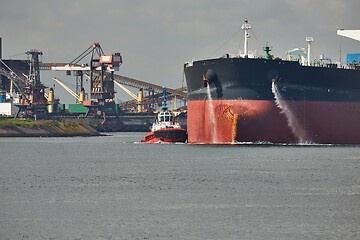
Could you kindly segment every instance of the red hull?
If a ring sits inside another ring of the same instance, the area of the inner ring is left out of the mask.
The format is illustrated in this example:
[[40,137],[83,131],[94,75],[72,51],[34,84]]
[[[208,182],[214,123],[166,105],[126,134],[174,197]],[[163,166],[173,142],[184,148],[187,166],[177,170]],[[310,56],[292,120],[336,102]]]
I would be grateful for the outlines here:
[[187,139],[187,133],[185,129],[180,128],[167,128],[169,129],[164,129],[158,130],[154,132],[150,132],[143,138],[142,142],[145,143],[162,143],[160,142],[169,143],[185,143]]
[[[282,112],[273,100],[213,100],[210,107],[208,101],[195,101],[188,101],[188,120],[187,124],[188,138],[188,143],[223,144],[237,142],[260,142],[283,143],[296,143],[305,142],[325,144],[360,144],[360,103],[352,102],[324,102],[283,101],[287,110]],[[215,118],[210,116],[213,111]]]

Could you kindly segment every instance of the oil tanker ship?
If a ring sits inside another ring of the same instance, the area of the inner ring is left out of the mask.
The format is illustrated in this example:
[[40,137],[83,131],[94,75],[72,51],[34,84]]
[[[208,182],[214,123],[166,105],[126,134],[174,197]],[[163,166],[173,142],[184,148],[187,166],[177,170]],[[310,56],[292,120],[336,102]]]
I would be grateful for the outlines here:
[[342,66],[322,57],[317,61],[310,61],[312,37],[306,38],[308,45],[308,51],[299,48],[288,52],[288,56],[286,60],[274,58],[270,55],[271,48],[267,46],[263,48],[266,53],[264,57],[253,56],[247,49],[249,34],[251,26],[246,19],[242,27],[245,33],[244,54],[235,56],[226,55],[220,58],[202,60],[185,63],[184,68],[188,91],[188,120],[187,124],[188,138],[188,143],[221,144],[251,142],[282,143],[356,144],[360,144],[360,68],[359,59]]

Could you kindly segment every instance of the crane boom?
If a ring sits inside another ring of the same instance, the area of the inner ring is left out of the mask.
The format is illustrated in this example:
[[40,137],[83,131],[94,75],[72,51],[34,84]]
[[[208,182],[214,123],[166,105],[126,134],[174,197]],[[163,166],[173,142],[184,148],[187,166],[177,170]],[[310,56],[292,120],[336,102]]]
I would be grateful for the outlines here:
[[[131,78],[120,75],[114,74],[114,81],[116,81],[120,83],[128,86],[146,89],[153,89],[158,92],[161,92],[161,94],[163,90],[163,86],[156,85],[151,83],[149,83]],[[188,95],[187,94],[181,91],[175,89],[167,88],[167,92],[180,97],[184,98]]]
[[17,84],[19,83],[21,85],[25,85],[26,83],[26,81],[22,78],[20,77],[8,66],[0,59],[0,62],[7,68],[1,68],[0,70],[0,74],[5,76],[11,80],[17,89],[21,92],[25,91]]
[[[80,65],[72,65],[66,64],[68,65],[60,66],[56,65],[52,66],[50,66],[50,70],[55,71],[88,71],[92,70],[101,71],[102,67],[100,66],[94,67],[96,68],[91,69],[91,67],[86,64]],[[110,64],[106,66],[106,71],[111,72],[118,69],[118,65],[117,68]]]
[[94,42],[91,46],[87,48],[84,52],[74,59],[70,64],[76,64],[82,60],[84,58],[91,53],[93,58],[94,54],[94,49],[100,56],[100,54],[104,54],[104,53],[99,43],[98,42]]
[[80,101],[80,99],[79,95],[78,95],[72,90],[63,83],[62,81],[55,77],[51,78],[54,80],[67,91],[74,97],[79,101]]
[[[81,54],[68,64],[61,66],[57,65],[53,66],[50,66],[50,70],[59,71],[92,71],[94,70],[99,71],[104,70],[104,64],[106,68],[105,70],[109,72],[118,71],[119,67],[122,63],[122,58],[120,53],[116,52],[110,55],[106,55],[98,42],[95,42]],[[79,64],[80,61],[91,54],[91,61],[90,66],[87,64]]]
[[136,95],[126,88],[121,84],[115,80],[114,83],[116,84],[129,95],[136,100],[138,99],[137,95]]
[[68,65],[60,66],[50,66],[50,70],[55,71],[90,71],[90,66],[86,65],[72,65],[66,64]]

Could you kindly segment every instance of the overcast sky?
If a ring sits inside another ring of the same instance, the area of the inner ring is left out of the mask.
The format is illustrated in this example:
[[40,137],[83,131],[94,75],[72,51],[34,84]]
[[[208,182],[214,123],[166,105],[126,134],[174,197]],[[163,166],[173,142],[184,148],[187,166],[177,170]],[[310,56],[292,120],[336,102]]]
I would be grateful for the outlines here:
[[[198,0],[182,0],[178,1],[164,0],[117,0],[65,0],[57,1],[23,0],[1,1],[0,8],[0,33],[3,43],[3,58],[26,59],[25,51],[35,48],[43,52],[43,62],[71,62],[94,42],[99,42],[106,53],[121,52],[124,62],[118,73],[125,76],[173,88],[182,86],[183,64],[187,61],[212,57],[218,57],[226,53],[237,53],[239,48],[243,49],[243,33],[240,28],[246,17],[252,25],[254,34],[250,39],[249,49],[260,51],[267,41],[272,48],[274,56],[285,57],[286,51],[298,47],[306,47],[305,37],[313,36],[313,55],[316,59],[321,53],[337,62],[340,58],[340,47],[343,61],[347,52],[360,52],[360,42],[335,35],[337,28],[360,29],[360,0]],[[55,75],[64,80],[71,87],[75,87],[74,78],[66,77],[64,73],[42,73],[45,84],[54,84],[48,79]],[[122,100],[129,98],[119,89],[117,99]],[[69,94],[60,96],[64,102],[73,101]]]

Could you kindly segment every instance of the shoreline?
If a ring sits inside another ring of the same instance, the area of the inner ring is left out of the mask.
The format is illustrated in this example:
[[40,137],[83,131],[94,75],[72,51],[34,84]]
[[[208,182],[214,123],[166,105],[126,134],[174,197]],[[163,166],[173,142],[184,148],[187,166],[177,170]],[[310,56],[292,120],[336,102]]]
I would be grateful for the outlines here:
[[39,121],[16,119],[0,119],[0,137],[71,137],[80,136],[84,137],[97,136],[103,136],[103,135],[82,121],[67,121],[45,120],[37,120]]

